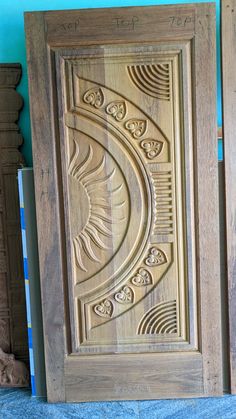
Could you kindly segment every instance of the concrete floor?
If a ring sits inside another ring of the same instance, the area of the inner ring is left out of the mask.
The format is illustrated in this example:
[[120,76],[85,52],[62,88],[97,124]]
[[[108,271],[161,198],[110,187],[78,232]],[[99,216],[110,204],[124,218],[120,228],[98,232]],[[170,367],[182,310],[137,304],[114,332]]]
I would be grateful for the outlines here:
[[21,389],[0,389],[0,419],[33,419],[37,418],[48,419],[64,419],[68,418],[85,419],[165,419],[190,419],[194,418],[205,419],[236,419],[236,396],[232,396],[228,395],[220,398],[212,398],[177,400],[143,401],[119,402],[100,402],[72,404],[48,404],[43,398],[32,398],[29,390]]

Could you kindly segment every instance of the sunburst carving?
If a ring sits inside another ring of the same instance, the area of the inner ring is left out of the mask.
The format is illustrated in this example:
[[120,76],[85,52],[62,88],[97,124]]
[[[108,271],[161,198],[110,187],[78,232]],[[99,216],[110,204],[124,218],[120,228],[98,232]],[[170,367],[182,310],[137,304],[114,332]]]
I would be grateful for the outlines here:
[[[111,225],[124,222],[127,217],[119,217],[119,211],[126,204],[126,200],[121,198],[122,191],[124,184],[120,183],[111,190],[104,189],[112,180],[116,173],[116,167],[113,167],[108,174],[104,175],[104,171],[106,163],[106,158],[104,154],[99,163],[94,166],[93,161],[94,153],[91,145],[88,146],[87,154],[84,159],[80,162],[80,150],[78,142],[73,139],[74,149],[69,163],[68,172],[70,182],[73,182],[82,205],[87,206],[88,210],[79,212],[79,208],[76,207],[71,217],[72,230],[78,232],[73,238],[73,246],[76,266],[85,272],[89,272],[84,262],[84,253],[93,263],[102,263],[99,257],[96,253],[96,249],[106,251],[110,248],[106,243],[108,237],[112,237]],[[111,214],[111,205],[113,213],[116,210],[117,217]]]

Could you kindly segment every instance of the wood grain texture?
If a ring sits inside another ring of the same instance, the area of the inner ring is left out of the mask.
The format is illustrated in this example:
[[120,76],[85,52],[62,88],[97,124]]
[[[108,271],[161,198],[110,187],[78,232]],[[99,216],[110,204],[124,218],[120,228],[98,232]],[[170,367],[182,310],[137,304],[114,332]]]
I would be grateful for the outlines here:
[[[196,37],[195,35],[196,57],[195,82],[197,86],[201,84],[201,88],[195,90],[195,112],[198,141],[195,148],[197,193],[198,198],[197,211],[198,246],[198,274],[201,278],[198,290],[201,296],[201,306],[200,304],[202,326],[201,349],[203,353],[204,387],[207,394],[220,394],[222,390],[222,376],[220,334],[221,327],[220,316],[220,277],[219,262],[220,258],[219,247],[219,222],[218,199],[218,183],[217,132],[215,108],[216,98],[215,89],[216,83],[215,58],[215,44],[216,40],[214,18],[214,8],[207,5],[198,5],[195,23]],[[219,304],[209,304],[210,299],[214,301],[219,301]],[[211,235],[212,239],[210,248],[208,240]],[[209,57],[206,72],[206,56]],[[213,332],[209,340],[209,330]]]
[[[33,141],[34,169],[36,204],[36,209],[38,229],[39,262],[43,312],[44,341],[46,365],[46,379],[48,396],[51,402],[65,400],[64,381],[64,365],[65,343],[64,329],[65,321],[63,301],[64,301],[62,259],[60,241],[59,197],[57,191],[57,180],[55,172],[56,165],[55,161],[56,145],[52,139],[55,135],[51,113],[53,112],[50,94],[50,76],[47,52],[45,42],[43,13],[28,15],[27,28],[30,34],[27,38],[29,77],[31,104],[31,122]],[[34,98],[40,93],[40,106],[34,106],[35,102]]]
[[[203,395],[202,364],[202,358],[200,353],[187,353],[179,355],[175,354],[142,354],[142,362],[140,362],[140,355],[135,354],[119,355],[105,355],[89,357],[85,356],[78,362],[75,357],[69,357],[65,362],[66,399],[70,402],[78,401],[78,392],[81,401],[93,401],[104,400],[104,393],[107,400],[130,400],[134,399],[138,400],[168,398],[172,395],[172,397],[177,398],[199,397]],[[99,376],[97,373],[98,369],[100,372]]]
[[230,367],[230,381],[231,393],[236,394],[236,331],[235,327],[236,305],[236,267],[235,263],[236,259],[236,190],[235,181],[236,171],[235,167],[236,157],[235,132],[236,128],[235,118],[236,110],[236,80],[235,76],[236,56],[235,44],[236,40],[236,34],[235,30],[236,24],[236,2],[232,0],[221,2],[222,18],[222,72],[223,94],[223,127],[224,149],[225,171],[226,228],[227,264],[228,289],[229,331],[229,345]]
[[[179,397],[221,394],[220,302],[217,173],[215,102],[215,79],[206,69],[206,53],[209,58],[208,67],[214,74],[215,58],[214,23],[214,6],[202,5],[88,10],[26,14],[29,72],[33,134],[38,228],[48,389],[48,401]],[[124,385],[124,370],[128,376],[129,385]]]
[[[17,181],[17,170],[24,165],[23,157],[19,151],[19,147],[24,143],[17,124],[19,113],[23,105],[22,97],[15,90],[21,78],[22,71],[20,64],[12,64],[0,64],[0,347],[1,351],[0,356],[0,385],[19,386],[24,385],[28,385],[28,372],[26,366],[18,361],[20,360],[28,363],[28,347],[26,314],[24,280],[21,239],[20,214]],[[22,369],[13,367],[18,366],[22,365]],[[24,376],[20,377],[24,369]],[[6,366],[9,360],[9,367]],[[10,370],[14,370],[13,375]]]

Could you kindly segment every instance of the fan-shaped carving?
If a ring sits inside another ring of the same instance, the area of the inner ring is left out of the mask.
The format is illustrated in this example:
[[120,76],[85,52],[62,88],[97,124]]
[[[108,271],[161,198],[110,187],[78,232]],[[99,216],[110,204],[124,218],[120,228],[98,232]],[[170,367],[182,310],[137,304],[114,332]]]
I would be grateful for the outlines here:
[[170,101],[170,67],[168,63],[162,64],[133,65],[127,67],[129,75],[134,84],[142,91],[148,95],[156,98],[162,100]]
[[138,329],[137,334],[168,334],[177,333],[178,329],[177,324],[177,319],[176,300],[164,302],[158,304],[150,309],[147,313],[145,313],[140,322]]

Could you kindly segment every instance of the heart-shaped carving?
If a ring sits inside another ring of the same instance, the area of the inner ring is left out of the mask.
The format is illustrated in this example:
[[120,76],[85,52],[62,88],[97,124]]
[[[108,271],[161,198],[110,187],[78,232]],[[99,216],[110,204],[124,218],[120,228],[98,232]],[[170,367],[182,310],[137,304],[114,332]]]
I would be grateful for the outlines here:
[[122,121],[126,115],[127,111],[126,105],[125,101],[112,101],[106,108],[106,112],[110,115],[114,117],[117,121]]
[[146,265],[151,266],[158,266],[167,262],[167,258],[164,252],[161,250],[155,247],[154,247],[150,249],[148,256],[145,261]]
[[152,274],[147,270],[143,268],[140,268],[137,273],[131,280],[132,283],[136,286],[142,286],[151,285],[153,282]]
[[147,122],[146,120],[130,119],[125,124],[125,128],[131,132],[132,136],[136,139],[137,139],[143,136],[145,133],[147,129]]
[[92,88],[85,93],[83,98],[84,102],[93,106],[96,108],[99,108],[103,105],[104,101],[104,96],[103,92],[101,88]]
[[151,160],[152,159],[158,156],[161,152],[163,148],[163,142],[161,141],[149,139],[148,139],[141,141],[141,148],[145,151],[146,155],[147,158]]
[[97,304],[94,308],[94,312],[98,315],[102,317],[106,317],[111,318],[113,313],[113,304],[110,300],[106,299],[99,304]]
[[134,293],[131,287],[125,286],[121,289],[121,290],[114,295],[115,300],[120,303],[133,303],[134,299]]

